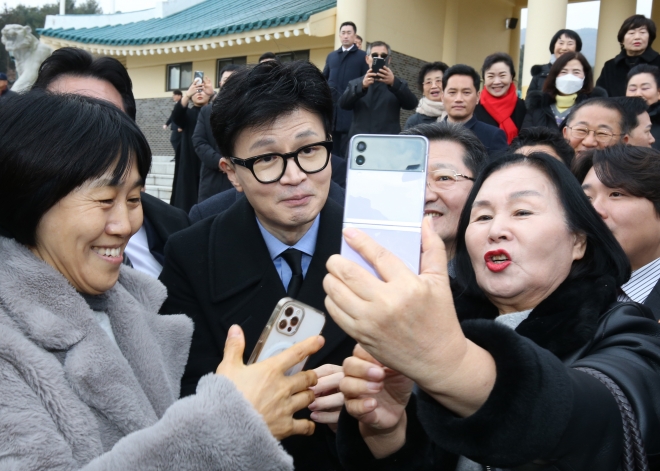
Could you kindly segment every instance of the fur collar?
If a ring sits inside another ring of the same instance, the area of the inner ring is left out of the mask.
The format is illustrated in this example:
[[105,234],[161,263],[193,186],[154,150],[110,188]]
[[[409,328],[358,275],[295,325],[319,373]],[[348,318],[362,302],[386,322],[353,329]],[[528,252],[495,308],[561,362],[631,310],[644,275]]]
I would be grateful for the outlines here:
[[[180,381],[187,359],[193,328],[191,320],[185,316],[160,316],[157,311],[167,295],[164,286],[158,281],[127,267],[122,267],[119,282],[102,296],[109,298],[107,312],[119,349],[100,327],[88,305],[62,275],[14,240],[0,237],[0,322],[0,338],[15,338],[15,343],[0,344],[0,357],[13,356],[11,361],[18,370],[24,369],[34,376],[30,383],[35,391],[62,402],[75,403],[78,407],[57,407],[53,413],[64,423],[76,423],[86,406],[95,413],[111,423],[123,435],[152,425],[179,396]],[[99,434],[96,421],[92,420],[88,425],[86,444],[80,446],[95,449]],[[10,355],[13,344],[20,355]]]
[[[566,281],[537,306],[533,309],[528,318],[519,325],[516,331],[561,358],[582,347],[592,340],[597,328],[599,318],[616,299],[616,285],[614,279],[608,276],[596,278]],[[455,306],[460,320],[477,319],[496,319],[498,312],[494,305],[484,298],[479,298],[460,293],[458,289],[454,289]]]

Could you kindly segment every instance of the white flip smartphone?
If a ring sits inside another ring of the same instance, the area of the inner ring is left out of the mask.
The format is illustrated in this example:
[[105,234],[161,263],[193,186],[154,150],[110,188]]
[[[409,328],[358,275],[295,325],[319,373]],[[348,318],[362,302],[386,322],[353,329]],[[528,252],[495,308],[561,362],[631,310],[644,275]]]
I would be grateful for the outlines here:
[[[428,151],[428,140],[422,136],[380,135],[354,135],[349,145],[348,165],[343,228],[353,227],[361,230],[404,262],[412,272],[418,274],[420,269],[421,241],[421,229],[424,213]],[[342,237],[341,255],[357,263],[378,277],[373,267],[348,245]]]
[[[325,314],[303,303],[288,297],[284,297],[278,302],[251,355],[247,364],[253,364],[267,359],[280,353],[299,342],[320,334],[325,323]],[[285,375],[290,376],[303,370],[308,357],[288,370]]]

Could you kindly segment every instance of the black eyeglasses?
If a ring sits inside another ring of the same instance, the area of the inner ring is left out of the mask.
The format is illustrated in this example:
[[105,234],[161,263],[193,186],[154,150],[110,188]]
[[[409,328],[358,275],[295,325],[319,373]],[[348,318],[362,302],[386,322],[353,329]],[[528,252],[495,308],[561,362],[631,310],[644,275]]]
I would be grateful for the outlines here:
[[377,58],[379,57],[385,59],[389,56],[388,55],[387,53],[379,53],[381,54],[376,53],[372,53],[371,56],[373,58]]
[[307,174],[317,173],[325,169],[328,164],[333,146],[333,141],[324,141],[306,145],[292,152],[283,154],[277,153],[270,153],[243,159],[235,157],[229,157],[231,162],[249,169],[258,181],[265,184],[279,181],[286,172],[287,162],[289,158],[293,158],[296,164],[301,170]]

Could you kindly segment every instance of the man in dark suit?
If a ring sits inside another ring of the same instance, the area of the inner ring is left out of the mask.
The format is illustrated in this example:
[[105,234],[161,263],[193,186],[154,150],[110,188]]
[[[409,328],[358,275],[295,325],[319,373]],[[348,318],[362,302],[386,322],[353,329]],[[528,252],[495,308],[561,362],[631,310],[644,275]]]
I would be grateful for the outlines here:
[[[170,137],[170,141],[174,151],[178,152],[181,136],[182,129],[173,121],[172,114],[170,116],[166,122],[163,126],[163,129],[167,129],[169,127],[171,131]],[[178,89],[173,91],[172,99],[175,104],[181,100],[182,96],[182,92]]]
[[[222,153],[221,166],[236,189],[246,195],[217,216],[208,218],[171,237],[166,247],[166,260],[160,279],[168,288],[168,298],[163,306],[162,313],[186,313],[193,319],[195,326],[189,359],[182,382],[182,396],[193,393],[201,376],[215,371],[222,358],[228,329],[234,324],[240,325],[245,333],[245,361],[249,357],[276,304],[286,295],[324,311],[325,295],[322,284],[327,259],[340,251],[342,216],[342,207],[327,198],[332,176],[329,164],[332,145],[330,138],[333,102],[330,89],[318,69],[306,62],[281,63],[268,61],[254,67],[237,71],[214,100],[211,118],[213,133]],[[351,354],[355,343],[327,316],[323,334],[326,340],[324,347],[309,359],[306,368],[316,368],[320,383],[314,390],[318,397],[305,415],[318,423],[313,437],[289,437],[282,445],[293,455],[296,470],[326,470],[341,469],[333,453],[334,433],[324,423],[335,425],[344,398],[335,393],[341,374],[341,363]]]
[[[198,203],[204,201],[210,197],[219,193],[233,188],[226,175],[220,168],[220,161],[221,155],[217,144],[213,136],[210,123],[211,103],[202,108],[197,119],[197,123],[192,138],[193,145],[198,156],[202,162],[198,196]],[[234,71],[238,70],[240,66],[233,64],[227,64],[220,72],[219,88],[221,88]]]
[[[75,48],[60,48],[42,63],[38,76],[33,88],[59,93],[71,93],[95,97],[109,101],[119,108],[135,121],[136,115],[136,107],[130,78],[124,66],[114,58],[104,57],[94,59],[89,52]],[[125,252],[128,262],[136,269],[157,278],[164,262],[164,247],[170,235],[189,226],[189,220],[185,212],[143,192],[141,197],[144,217],[143,227],[130,239]]]
[[476,70],[467,65],[459,64],[449,68],[443,75],[443,103],[447,112],[447,121],[461,124],[472,131],[483,144],[491,158],[508,149],[506,134],[500,128],[478,121],[473,114],[479,99],[480,77]]
[[366,54],[355,45],[356,35],[356,25],[352,22],[343,22],[339,29],[341,47],[327,56],[323,74],[327,80],[332,92],[334,107],[334,119],[332,127],[332,134],[334,145],[333,149],[335,154],[345,158],[344,151],[346,147],[346,137],[351,125],[353,115],[352,111],[342,109],[339,105],[339,100],[351,80],[365,75],[369,68],[365,60]]

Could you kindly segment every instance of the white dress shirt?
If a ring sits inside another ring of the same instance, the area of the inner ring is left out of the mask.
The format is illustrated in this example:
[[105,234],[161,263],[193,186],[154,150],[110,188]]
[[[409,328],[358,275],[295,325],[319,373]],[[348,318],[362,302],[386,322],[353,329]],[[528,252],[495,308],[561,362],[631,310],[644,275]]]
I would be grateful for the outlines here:
[[630,280],[620,287],[623,293],[619,294],[617,300],[621,302],[628,302],[633,301],[639,303],[644,303],[657,283],[660,278],[660,258],[659,258],[632,272]]

